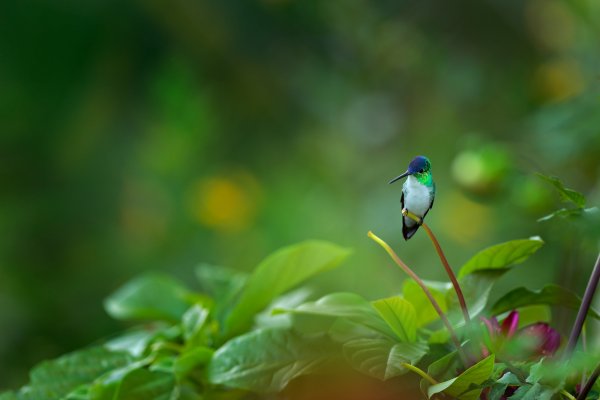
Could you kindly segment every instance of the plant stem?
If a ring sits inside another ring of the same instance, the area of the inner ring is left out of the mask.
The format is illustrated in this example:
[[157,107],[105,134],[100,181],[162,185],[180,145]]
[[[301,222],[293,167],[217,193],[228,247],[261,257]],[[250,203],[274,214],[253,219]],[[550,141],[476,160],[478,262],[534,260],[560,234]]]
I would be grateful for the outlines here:
[[565,397],[570,400],[576,400],[576,398],[565,390],[563,389],[558,392],[561,394]]
[[577,398],[577,400],[583,400],[585,399],[600,375],[600,364],[598,364],[598,365],[592,373],[590,377],[580,393],[579,394]]
[[588,312],[597,287],[600,280],[600,253],[599,255],[587,285],[575,322],[571,332],[567,346],[564,354],[565,358],[571,355],[576,345],[580,335]]
[[401,363],[402,366],[407,369],[413,372],[414,372],[426,380],[433,385],[435,385],[439,383],[432,377],[422,370],[417,367],[407,363]]
[[436,251],[451,281],[458,298],[461,307],[465,322],[467,325],[470,321],[470,317],[464,296],[455,274],[450,266],[444,253],[436,237],[428,226],[428,225],[424,223],[423,219],[416,216],[415,214],[404,208],[402,214],[412,219],[424,228],[428,236],[433,244]]
[[448,330],[451,336],[451,338],[462,358],[466,360],[464,353],[457,336],[449,321],[430,291],[421,279],[402,261],[388,244],[373,233],[369,231],[367,236],[380,245],[390,256],[395,263],[419,285],[440,317],[442,321]]

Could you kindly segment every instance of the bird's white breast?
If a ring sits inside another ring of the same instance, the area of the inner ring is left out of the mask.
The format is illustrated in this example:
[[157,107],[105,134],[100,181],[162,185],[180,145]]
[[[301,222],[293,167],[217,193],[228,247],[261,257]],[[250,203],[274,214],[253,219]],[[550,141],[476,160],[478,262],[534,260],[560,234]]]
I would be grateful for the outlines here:
[[426,213],[430,206],[431,202],[431,193],[429,188],[425,185],[419,183],[417,179],[412,176],[409,176],[403,186],[404,198],[404,207],[421,218]]

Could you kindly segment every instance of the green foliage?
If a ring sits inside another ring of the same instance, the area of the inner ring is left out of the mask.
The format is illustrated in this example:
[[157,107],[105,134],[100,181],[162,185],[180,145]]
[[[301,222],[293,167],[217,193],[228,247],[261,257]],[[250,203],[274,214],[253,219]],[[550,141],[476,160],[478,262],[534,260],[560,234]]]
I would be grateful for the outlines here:
[[[517,288],[507,293],[502,298],[498,299],[491,309],[491,315],[497,315],[515,309],[527,306],[536,305],[546,305],[561,306],[576,310],[581,306],[581,298],[574,293],[557,285],[547,285],[541,289],[533,291],[523,287]],[[588,313],[596,319],[600,319],[600,315],[591,307]]]
[[[439,316],[415,281],[405,281],[400,295],[370,301],[354,293],[344,292],[328,294],[316,300],[306,301],[306,291],[286,293],[310,277],[335,267],[349,254],[348,250],[326,242],[310,241],[285,248],[268,257],[248,276],[220,267],[201,265],[196,271],[202,291],[197,293],[170,278],[156,274],[145,274],[124,285],[106,300],[106,310],[113,318],[147,322],[97,346],[43,363],[32,370],[29,384],[17,392],[3,393],[1,400],[33,400],[51,398],[70,400],[134,400],[138,399],[197,400],[207,399],[238,400],[282,391],[293,380],[301,376],[327,372],[343,363],[361,373],[384,381],[409,373],[419,373],[422,391],[430,398],[445,396],[461,400],[477,400],[484,390],[488,399],[503,400],[509,390],[514,392],[510,399],[549,399],[564,388],[572,389],[574,383],[565,378],[575,371],[589,370],[597,360],[593,357],[575,355],[565,363],[542,362],[528,354],[521,360],[518,352],[502,352],[502,346],[507,340],[508,328],[495,330],[474,317],[482,313],[492,317],[519,308],[522,324],[550,320],[549,306],[577,307],[582,303],[576,295],[553,284],[536,291],[518,288],[506,293],[489,309],[487,303],[495,282],[513,266],[525,261],[544,244],[539,237],[507,242],[482,250],[461,267],[459,281],[473,320],[466,326],[455,293],[449,282],[424,281],[462,342],[460,349],[451,348],[450,330],[441,325]],[[252,325],[260,312],[260,325]],[[598,319],[598,314],[591,309],[590,314]]]
[[236,304],[229,314],[225,321],[224,329],[226,337],[230,337],[247,329],[251,326],[254,315],[266,306],[276,297],[314,275],[331,269],[335,267],[348,256],[349,251],[331,243],[316,241],[308,241],[278,251],[263,261],[255,270],[244,287]]
[[[403,284],[402,293],[403,297],[412,304],[418,312],[416,315],[416,323],[418,327],[422,327],[430,323],[439,319],[439,316],[423,291],[415,281],[411,280],[405,280]],[[447,296],[451,287],[451,283],[443,283],[424,281],[443,312],[448,311],[447,300]]]
[[398,343],[386,338],[358,338],[346,342],[343,347],[343,351],[350,364],[359,371],[382,380],[386,380],[408,372],[404,364],[415,364],[426,354],[428,347],[421,343]]
[[109,371],[123,367],[131,363],[134,359],[126,352],[112,352],[101,346],[98,346],[68,354],[55,360],[43,362],[31,371],[29,384],[20,390],[15,396],[19,399],[35,400],[50,399],[59,399],[66,398],[69,394],[80,386],[91,382]]
[[173,322],[179,321],[183,314],[189,307],[191,294],[186,288],[170,277],[153,273],[149,273],[132,280],[106,299],[105,306],[107,313],[116,319],[127,320],[163,320]]
[[295,377],[316,371],[323,363],[327,362],[332,351],[332,345],[329,339],[324,335],[313,337],[302,337],[290,330],[275,328],[255,331],[238,337],[228,342],[216,352],[208,370],[208,377],[212,383],[261,392],[272,392],[281,390]]
[[438,393],[445,393],[450,396],[464,400],[474,400],[478,398],[482,390],[479,386],[487,380],[492,374],[494,366],[494,356],[491,355],[472,366],[456,377],[451,379],[429,387],[428,392],[428,396],[430,397]]
[[459,278],[478,271],[491,269],[498,270],[505,269],[523,262],[538,250],[545,243],[538,237],[533,237],[528,239],[514,240],[489,247],[479,252],[466,263],[461,268],[459,272]]
[[373,305],[380,315],[395,333],[402,342],[412,342],[416,341],[417,336],[416,311],[413,305],[408,301],[398,296],[378,300],[373,302]]
[[586,199],[583,194],[574,190],[566,188],[560,179],[556,177],[552,177],[537,173],[538,177],[550,184],[555,188],[559,195],[562,202],[567,203],[570,207],[557,210],[539,219],[540,222],[549,220],[557,217],[564,218],[569,218],[581,216],[587,213],[595,213],[598,211],[597,207],[586,208]]

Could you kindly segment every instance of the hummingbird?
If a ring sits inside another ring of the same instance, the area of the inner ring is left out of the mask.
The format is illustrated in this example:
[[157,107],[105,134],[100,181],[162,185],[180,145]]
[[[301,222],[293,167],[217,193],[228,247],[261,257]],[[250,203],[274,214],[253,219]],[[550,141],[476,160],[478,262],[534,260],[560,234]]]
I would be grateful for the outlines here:
[[[402,210],[406,209],[410,211],[421,219],[421,224],[428,211],[432,208],[435,196],[435,184],[432,177],[431,168],[431,164],[428,158],[424,156],[416,156],[409,164],[407,171],[400,175],[390,180],[389,184],[393,183],[405,177],[408,177],[403,186],[401,200]],[[407,240],[411,238],[419,228],[420,224],[407,216],[403,216],[403,224],[402,231],[404,239]]]

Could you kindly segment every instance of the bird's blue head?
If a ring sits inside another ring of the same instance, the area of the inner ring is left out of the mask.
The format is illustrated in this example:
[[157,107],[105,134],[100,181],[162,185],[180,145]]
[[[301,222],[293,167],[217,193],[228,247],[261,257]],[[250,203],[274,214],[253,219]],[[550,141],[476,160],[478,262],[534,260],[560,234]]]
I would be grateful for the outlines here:
[[424,184],[429,184],[431,181],[431,164],[428,158],[424,156],[416,156],[410,163],[406,172],[395,178],[388,183],[392,183],[409,175],[413,175],[418,181]]
[[431,164],[428,158],[424,156],[416,156],[410,163],[408,167],[408,172],[412,175],[429,172],[431,169]]

